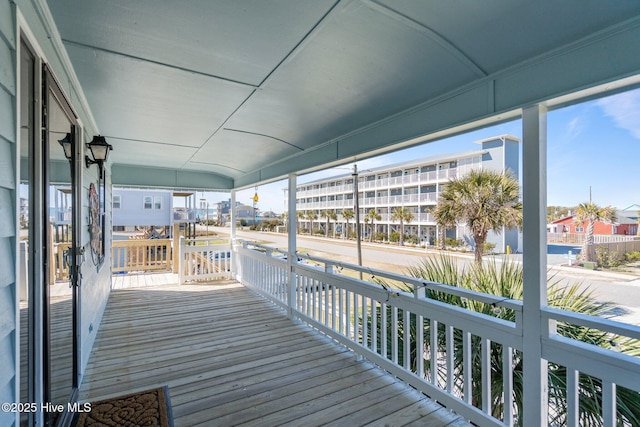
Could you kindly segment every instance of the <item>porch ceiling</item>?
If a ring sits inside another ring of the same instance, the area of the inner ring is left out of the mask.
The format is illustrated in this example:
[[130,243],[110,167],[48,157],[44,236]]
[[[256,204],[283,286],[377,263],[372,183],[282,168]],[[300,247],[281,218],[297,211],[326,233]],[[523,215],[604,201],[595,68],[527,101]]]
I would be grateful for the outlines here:
[[[176,1],[138,0],[88,1],[60,0],[47,2],[99,129],[113,145],[114,184],[148,184],[152,175],[158,184],[197,188],[233,188],[281,177],[288,173],[363,157],[368,153],[394,149],[398,143],[450,129],[487,118],[502,120],[516,108],[640,73],[640,1],[603,2],[599,0],[532,1],[526,0],[461,0],[454,2],[414,0],[362,0]],[[172,173],[142,174],[139,166],[161,168]]]

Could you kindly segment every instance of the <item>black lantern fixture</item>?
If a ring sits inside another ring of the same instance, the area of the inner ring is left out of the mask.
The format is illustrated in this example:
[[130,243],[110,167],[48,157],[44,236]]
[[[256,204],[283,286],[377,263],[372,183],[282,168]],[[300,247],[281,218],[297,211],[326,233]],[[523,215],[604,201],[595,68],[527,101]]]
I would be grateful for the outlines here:
[[64,151],[64,154],[67,160],[71,161],[72,159],[72,140],[71,133],[66,133],[65,137],[62,139],[57,141],[59,142],[59,143],[62,147]]
[[103,172],[104,164],[107,160],[109,152],[114,148],[111,145],[107,143],[104,137],[100,135],[93,137],[93,140],[86,145],[91,154],[91,159],[87,154],[85,157],[85,164],[87,168],[94,164],[98,164],[101,176]]

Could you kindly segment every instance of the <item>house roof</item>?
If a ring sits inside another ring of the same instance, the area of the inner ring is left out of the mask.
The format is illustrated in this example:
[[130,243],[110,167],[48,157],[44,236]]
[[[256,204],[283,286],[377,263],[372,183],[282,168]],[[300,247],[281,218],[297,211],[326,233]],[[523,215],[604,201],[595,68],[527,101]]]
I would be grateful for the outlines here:
[[114,185],[162,186],[176,188],[231,189],[279,179],[290,173],[316,170],[322,166],[341,164],[515,118],[521,107],[544,101],[550,108],[638,84],[640,69],[637,41],[640,37],[640,3],[632,1],[568,0],[425,1],[355,0],[187,1],[124,0],[100,1],[59,0],[33,3],[49,31],[48,38],[62,64],[69,64],[66,76],[58,75],[61,82],[79,82],[70,92],[83,106],[87,135],[101,133],[114,147],[110,160]]
[[[637,224],[638,222],[639,221],[626,217],[627,216],[616,215],[616,221],[612,224],[616,225],[627,224]],[[559,224],[566,223],[571,220],[575,217],[572,215],[571,216],[567,216],[552,222],[550,223],[553,224]],[[600,222],[602,221],[598,221],[596,222]]]

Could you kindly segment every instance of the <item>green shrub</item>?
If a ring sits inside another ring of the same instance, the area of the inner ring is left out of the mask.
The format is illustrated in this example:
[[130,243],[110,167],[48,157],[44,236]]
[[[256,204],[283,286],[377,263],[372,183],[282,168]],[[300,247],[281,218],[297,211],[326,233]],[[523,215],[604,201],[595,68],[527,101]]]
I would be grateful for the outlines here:
[[404,237],[404,241],[405,243],[417,245],[419,242],[418,236],[414,235],[409,235],[405,234]]
[[483,254],[486,254],[493,253],[494,250],[496,246],[495,244],[488,242],[485,241],[483,245]]
[[640,251],[636,251],[634,252],[626,253],[624,254],[624,258],[626,262],[634,262],[640,260]]
[[394,243],[399,242],[400,234],[401,233],[397,232],[393,231],[395,232],[390,233],[389,237],[389,241]]
[[452,238],[446,238],[445,241],[445,246],[452,247],[456,248],[462,245],[462,244],[461,240]]
[[607,247],[598,246],[596,249],[596,253],[597,261],[598,265],[604,268],[611,268],[619,266],[622,262],[622,258],[619,253],[614,251],[610,251]]
[[375,233],[374,236],[374,240],[377,241],[386,241],[387,239],[387,234],[385,233]]

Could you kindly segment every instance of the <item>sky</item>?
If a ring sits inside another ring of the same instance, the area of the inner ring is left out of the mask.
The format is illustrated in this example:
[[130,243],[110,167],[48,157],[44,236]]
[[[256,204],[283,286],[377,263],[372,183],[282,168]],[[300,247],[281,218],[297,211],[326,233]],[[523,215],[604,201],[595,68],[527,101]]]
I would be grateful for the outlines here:
[[[640,164],[640,89],[630,91],[548,112],[547,157],[547,201],[549,206],[574,206],[590,200],[601,206],[612,206],[618,209],[640,204],[640,177],[638,172]],[[521,120],[517,120],[419,146],[357,162],[359,171],[434,155],[447,154],[478,149],[474,141],[506,133],[522,138]],[[286,210],[283,190],[288,184],[283,180],[236,192],[236,201],[250,205],[256,191],[259,198],[257,206],[260,211],[272,211],[280,213]],[[298,177],[299,184],[320,178],[347,173],[354,166],[350,162],[339,169],[334,168]],[[230,198],[228,194],[204,193],[205,197],[212,203]]]

